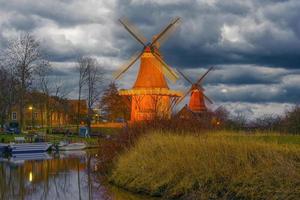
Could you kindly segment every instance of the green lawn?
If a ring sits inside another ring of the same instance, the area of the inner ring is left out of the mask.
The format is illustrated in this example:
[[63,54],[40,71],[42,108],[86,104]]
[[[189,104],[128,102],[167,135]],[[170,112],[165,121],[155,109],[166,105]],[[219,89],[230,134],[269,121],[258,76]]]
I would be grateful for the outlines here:
[[107,135],[116,135],[120,133],[121,128],[117,128],[101,127],[94,127],[93,129],[92,127],[92,132],[95,133],[101,133]]
[[[79,135],[73,134],[69,136],[65,136],[64,134],[45,134],[47,129],[43,128],[39,128],[41,129],[29,130],[22,134],[9,134],[1,133],[0,131],[0,143],[5,143],[14,142],[14,138],[17,137],[23,137],[27,138],[28,134],[40,134],[47,135],[47,141],[52,142],[58,142],[62,140],[67,140],[73,142],[80,142],[78,141],[86,142],[91,144],[95,144],[97,143],[99,138],[98,137],[84,138],[77,136]],[[109,135],[112,136],[116,135],[120,133],[120,128],[119,128],[97,127],[99,128],[92,128],[92,133],[95,133],[105,137],[105,136]],[[76,130],[76,126],[70,126],[66,127],[62,127],[61,129],[65,131],[68,129],[70,132],[74,133],[78,132]],[[51,132],[57,128],[52,128]]]
[[24,135],[22,134],[14,135],[2,133],[0,133],[0,143],[7,143],[12,142],[14,141],[14,137],[24,137]]
[[[90,144],[97,144],[99,139],[98,137],[84,138],[78,136],[72,135],[74,136],[66,136],[62,134],[49,134],[47,135],[46,136],[46,141],[54,143],[58,143],[59,141],[66,140],[72,142],[86,142]],[[23,137],[28,140],[28,142],[30,141],[28,137],[28,134],[0,134],[0,143],[5,143],[14,142],[16,136],[17,137]]]
[[[225,132],[218,132],[216,133],[216,137],[222,137],[222,136],[228,139],[232,138],[231,139],[239,141],[244,141],[242,140],[251,141],[264,142],[269,143],[294,145],[300,145],[300,135],[278,134],[280,133],[277,133],[253,133],[251,134],[242,132],[240,133],[234,133],[227,131],[223,131]],[[209,134],[211,133],[206,133]]]

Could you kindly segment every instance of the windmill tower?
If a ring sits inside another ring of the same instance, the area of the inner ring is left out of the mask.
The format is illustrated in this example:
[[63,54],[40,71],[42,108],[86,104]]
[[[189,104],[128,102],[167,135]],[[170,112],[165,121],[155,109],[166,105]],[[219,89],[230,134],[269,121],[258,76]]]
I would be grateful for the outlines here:
[[207,112],[207,107],[205,103],[205,99],[210,103],[212,104],[213,103],[211,99],[207,97],[204,93],[204,89],[201,85],[204,79],[207,75],[213,68],[214,67],[212,67],[208,69],[206,73],[201,76],[196,82],[192,82],[190,78],[189,78],[182,72],[178,70],[178,71],[185,80],[191,84],[191,86],[187,91],[176,103],[177,104],[178,104],[189,94],[191,94],[188,106],[189,110],[195,113],[202,113]]
[[171,115],[171,108],[182,94],[178,91],[170,90],[166,81],[165,76],[166,76],[171,80],[175,82],[179,77],[174,70],[165,63],[159,50],[160,46],[175,29],[179,24],[181,18],[174,18],[159,34],[154,36],[152,41],[148,43],[146,38],[141,34],[135,26],[125,19],[120,19],[119,21],[130,34],[143,46],[142,50],[137,52],[131,59],[114,74],[114,78],[118,79],[140,58],[140,68],[135,82],[132,89],[124,90],[120,90],[118,94],[122,95],[127,102],[131,109],[131,121],[137,121],[153,119],[156,117],[165,117],[169,118]]

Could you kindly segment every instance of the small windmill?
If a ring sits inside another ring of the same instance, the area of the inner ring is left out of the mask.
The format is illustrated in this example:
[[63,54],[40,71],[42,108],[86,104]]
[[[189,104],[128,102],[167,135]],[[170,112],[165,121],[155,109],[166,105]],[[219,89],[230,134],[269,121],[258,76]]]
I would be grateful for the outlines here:
[[140,58],[141,61],[139,71],[135,82],[132,89],[124,90],[120,90],[119,94],[125,97],[131,108],[131,121],[136,121],[152,119],[158,114],[161,116],[170,116],[170,105],[174,105],[176,101],[181,95],[179,91],[170,90],[165,79],[165,76],[175,82],[179,77],[175,71],[165,63],[159,49],[161,45],[180,23],[180,18],[175,18],[158,34],[154,36],[152,41],[147,43],[147,40],[133,24],[126,19],[120,19],[119,21],[124,27],[143,47],[143,49],[134,54],[131,59],[114,74],[114,79],[117,80]]
[[193,112],[197,113],[198,112],[206,112],[207,110],[207,108],[205,104],[205,100],[212,104],[213,103],[211,99],[204,94],[204,88],[202,87],[202,83],[204,79],[207,75],[213,68],[214,67],[211,67],[195,82],[192,82],[190,78],[189,78],[182,72],[178,70],[177,70],[185,80],[191,84],[191,87],[185,93],[176,103],[177,104],[179,104],[187,95],[191,94],[189,102],[189,109]]

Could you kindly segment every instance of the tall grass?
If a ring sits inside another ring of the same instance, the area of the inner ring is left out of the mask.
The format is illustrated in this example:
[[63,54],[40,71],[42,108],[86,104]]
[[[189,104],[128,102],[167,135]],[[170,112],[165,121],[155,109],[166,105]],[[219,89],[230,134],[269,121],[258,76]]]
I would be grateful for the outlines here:
[[197,136],[193,135],[177,135],[166,133],[154,132],[149,134],[142,136],[134,146],[120,156],[116,163],[110,179],[112,183],[132,191],[170,198],[180,197],[186,199],[298,199],[300,196],[300,150],[298,145],[287,145],[264,141],[251,138],[256,136],[244,136],[249,137],[249,141],[244,139],[238,140],[226,135],[210,135],[206,134]]

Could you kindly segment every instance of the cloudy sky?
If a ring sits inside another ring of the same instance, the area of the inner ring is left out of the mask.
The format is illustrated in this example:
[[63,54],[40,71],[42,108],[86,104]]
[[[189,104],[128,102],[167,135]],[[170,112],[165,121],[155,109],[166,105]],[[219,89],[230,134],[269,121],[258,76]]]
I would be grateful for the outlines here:
[[[222,104],[234,114],[244,113],[247,117],[251,118],[266,114],[280,114],[300,102],[300,0],[294,0],[157,0],[50,0],[0,0],[0,48],[5,48],[8,39],[17,35],[21,32],[30,32],[36,36],[42,44],[43,50],[55,68],[55,74],[72,89],[71,96],[76,94],[76,75],[74,71],[74,62],[78,56],[86,55],[95,56],[107,72],[107,82],[111,81],[111,73],[130,58],[132,54],[142,48],[126,31],[118,22],[118,18],[125,16],[140,28],[148,39],[158,32],[174,17],[179,16],[182,20],[181,26],[165,43],[161,49],[167,63],[183,71],[195,80],[211,66],[215,67],[214,71],[210,73],[204,83],[207,95],[216,102],[209,106],[214,109]],[[138,62],[118,83],[123,88],[128,88],[133,84],[138,67]],[[186,90],[189,84],[180,79],[176,84],[170,84],[172,89]]]

